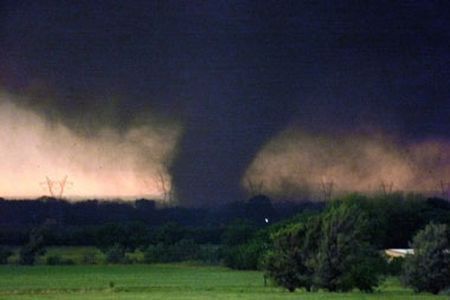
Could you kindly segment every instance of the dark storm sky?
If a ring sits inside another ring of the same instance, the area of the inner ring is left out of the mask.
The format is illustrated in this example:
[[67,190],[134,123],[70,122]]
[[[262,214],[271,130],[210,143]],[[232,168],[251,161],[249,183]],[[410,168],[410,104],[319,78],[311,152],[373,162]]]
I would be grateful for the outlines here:
[[220,1],[3,1],[0,7],[0,82],[4,89],[24,95],[37,83],[44,84],[54,93],[56,100],[33,103],[35,109],[56,113],[64,120],[70,120],[88,112],[101,112],[110,102],[111,96],[117,96],[114,126],[126,128],[135,117],[147,111],[182,121],[184,131],[171,170],[180,200],[190,204],[219,202],[242,197],[239,183],[243,173],[259,148],[278,132],[293,122],[307,131],[345,132],[360,128],[374,128],[395,134],[406,140],[430,137],[450,138],[450,5],[436,1]]

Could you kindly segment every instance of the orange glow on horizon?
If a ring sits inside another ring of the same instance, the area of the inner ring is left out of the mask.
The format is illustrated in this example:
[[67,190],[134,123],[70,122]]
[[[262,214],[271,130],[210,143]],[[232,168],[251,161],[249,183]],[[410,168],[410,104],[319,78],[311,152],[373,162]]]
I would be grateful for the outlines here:
[[[79,134],[60,123],[50,123],[35,112],[21,108],[11,102],[11,96],[0,93],[0,197],[9,198],[34,198],[50,194],[46,178],[56,182],[67,176],[67,183],[63,193],[63,198],[118,198],[151,197],[158,200],[164,197],[160,181],[165,179],[164,186],[170,188],[170,178],[166,167],[173,151],[178,133],[176,129],[155,130],[147,126],[135,127],[120,133],[110,128],[103,128],[88,137]],[[57,193],[60,191],[55,187]]]

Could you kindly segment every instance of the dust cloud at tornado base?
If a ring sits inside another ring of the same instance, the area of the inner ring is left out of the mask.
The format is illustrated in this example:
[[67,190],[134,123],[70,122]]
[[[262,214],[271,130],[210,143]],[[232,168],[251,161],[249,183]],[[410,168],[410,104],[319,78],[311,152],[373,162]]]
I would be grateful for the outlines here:
[[428,195],[439,196],[448,188],[448,180],[450,176],[450,144],[447,140],[430,138],[412,142],[400,142],[398,138],[379,132],[358,133],[345,135],[311,134],[293,126],[283,131],[265,145],[255,158],[243,178],[242,183],[252,193],[265,193],[277,198],[306,199],[310,198],[323,199],[324,188],[329,189],[335,195],[352,192],[370,193],[391,192],[396,191],[424,193]]

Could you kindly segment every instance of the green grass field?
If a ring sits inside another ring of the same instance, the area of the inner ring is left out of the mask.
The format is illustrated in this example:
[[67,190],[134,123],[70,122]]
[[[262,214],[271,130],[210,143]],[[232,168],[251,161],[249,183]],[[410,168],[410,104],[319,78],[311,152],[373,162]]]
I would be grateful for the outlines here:
[[235,271],[220,267],[212,267],[184,264],[172,265],[106,265],[42,266],[35,266],[31,267],[12,265],[0,266],[0,299],[310,299],[414,299],[449,299],[449,296],[434,296],[427,294],[413,294],[411,290],[402,288],[395,279],[388,279],[374,294],[364,294],[357,292],[339,294],[322,292],[308,293],[301,291],[290,293],[272,286],[264,286],[263,276],[261,272]]

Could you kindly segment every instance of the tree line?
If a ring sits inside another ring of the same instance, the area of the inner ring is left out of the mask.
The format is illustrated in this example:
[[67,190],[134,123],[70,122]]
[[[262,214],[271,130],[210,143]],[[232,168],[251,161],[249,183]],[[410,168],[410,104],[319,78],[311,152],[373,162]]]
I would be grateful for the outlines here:
[[[213,211],[195,208],[157,207],[153,201],[141,200],[129,203],[93,201],[89,203],[72,203],[51,199],[41,199],[39,203],[0,200],[0,217],[6,216],[14,211],[29,209],[29,205],[41,206],[41,210],[26,213],[28,217],[0,219],[0,263],[6,263],[11,255],[10,245],[20,245],[19,264],[33,264],[38,256],[43,254],[49,245],[94,245],[105,255],[107,263],[134,263],[130,254],[138,251],[144,255],[139,263],[170,262],[192,260],[224,265],[236,269],[263,269],[267,278],[291,291],[301,288],[311,291],[322,289],[333,291],[346,291],[355,288],[369,292],[375,289],[383,275],[402,275],[403,282],[419,291],[439,292],[446,285],[449,269],[441,266],[448,264],[448,226],[450,222],[450,203],[443,199],[425,197],[415,194],[392,193],[372,196],[353,194],[324,203],[276,203],[261,194],[244,202],[231,203]],[[388,263],[383,254],[383,248],[406,248],[410,246],[417,250],[416,254],[403,260],[393,260]],[[47,263],[52,264],[72,263],[59,257],[47,257]],[[86,219],[77,219],[79,212],[88,207],[94,209]],[[432,282],[424,282],[423,278],[429,278],[436,265],[443,271],[434,275]],[[91,257],[84,257],[84,263],[96,263]],[[102,220],[108,220],[104,224],[94,219],[95,214]],[[420,269],[427,270],[428,276],[423,276]],[[425,263],[430,268],[422,268]]]
[[0,199],[0,244],[19,245],[25,244],[32,229],[50,221],[54,224],[48,234],[48,243],[55,245],[95,245],[98,238],[98,233],[105,226],[115,224],[120,227],[126,227],[132,224],[140,224],[151,231],[167,223],[175,223],[186,228],[216,228],[221,228],[237,219],[247,220],[259,226],[265,225],[265,218],[269,219],[271,223],[281,219],[287,218],[305,209],[321,209],[324,205],[323,203],[305,202],[299,203],[294,201],[288,202],[272,202],[268,197],[258,196],[247,201],[233,202],[220,206],[208,208],[191,208],[160,204],[156,201],[144,199],[139,199],[135,201],[111,201],[91,200],[76,202],[72,202],[45,197],[34,200],[10,200]]

